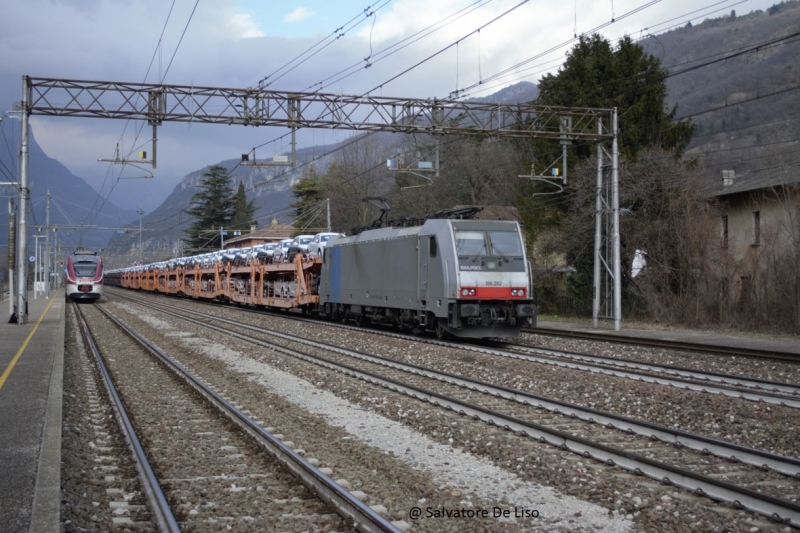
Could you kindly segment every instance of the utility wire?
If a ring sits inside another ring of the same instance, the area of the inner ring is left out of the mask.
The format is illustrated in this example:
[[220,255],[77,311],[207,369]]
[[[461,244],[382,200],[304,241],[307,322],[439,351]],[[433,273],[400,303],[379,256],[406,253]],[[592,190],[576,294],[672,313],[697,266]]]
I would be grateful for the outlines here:
[[[391,81],[392,81],[398,77],[399,77],[399,75],[391,79],[377,87],[376,88],[376,89],[381,87],[385,84]],[[628,15],[640,10],[648,6],[642,6],[642,7],[632,12],[625,15],[622,15],[624,16],[619,18],[622,18]],[[338,151],[338,150],[343,148],[347,146],[352,143],[346,143],[348,144],[341,146],[343,147],[338,148],[335,150],[333,151]],[[320,157],[323,157],[333,152],[327,152]],[[400,74],[400,75],[404,74],[409,71],[404,71],[404,72]],[[770,95],[764,95],[763,97],[772,96]],[[378,166],[380,166],[380,164],[378,165],[372,169],[369,170],[372,170]],[[284,172],[283,175],[287,174],[287,172]],[[651,2],[651,4],[655,3],[657,2]],[[275,181],[275,179],[271,180],[269,181]],[[281,176],[279,176],[274,177],[277,178]],[[602,27],[603,26],[599,27],[598,28],[598,29]],[[419,65],[420,64],[416,65],[415,66],[415,67]],[[698,67],[700,66],[696,67],[694,68],[700,68]],[[271,142],[275,142],[273,141],[268,141]],[[721,59],[719,60],[723,60],[725,59]],[[305,163],[304,165],[301,166],[305,166]],[[449,45],[452,46],[454,45]],[[375,90],[374,88],[373,91]],[[360,136],[359,139],[361,138]],[[268,143],[263,143],[266,144]],[[648,5],[650,5],[649,3]],[[715,3],[714,5],[716,5]],[[618,18],[617,20],[619,20]],[[672,20],[674,20],[673,18]],[[432,55],[431,57],[433,57]],[[709,64],[711,64],[710,62]],[[414,68],[413,66],[412,68]],[[495,76],[497,76],[496,74]],[[776,92],[775,94],[777,94]],[[310,161],[309,163],[311,163]],[[363,176],[363,173],[362,174]]]
[[[504,17],[529,1],[530,0],[523,0],[523,1],[485,24],[474,30],[457,41],[451,44],[412,66],[376,87],[361,96],[365,96],[391,82],[442,53],[453,46],[457,45],[459,41],[464,39],[486,27],[492,24],[498,20]],[[288,132],[277,139],[279,139],[289,135]],[[661,0],[655,0],[656,2]]]
[[[482,29],[487,27],[509,14],[528,2],[530,0],[523,0],[523,1],[471,32],[463,36],[458,40],[443,48],[419,62],[408,68],[365,93],[361,96],[365,96],[377,90],[382,88],[389,83],[404,75],[456,45],[461,41],[474,34],[479,33]],[[655,0],[656,2],[661,0]]]
[[787,93],[800,89],[800,85],[796,85],[769,93],[745,99],[721,106],[694,113],[677,118],[673,121],[680,121],[688,118],[692,118],[713,112],[731,108],[743,104]]
[[[375,53],[369,64],[365,65],[360,61],[308,87],[307,90],[317,87],[321,89],[337,83],[353,75],[358,71],[369,68],[376,63],[385,59],[426,37],[431,34],[478,9],[482,8],[491,3],[493,0],[484,1],[478,0],[475,3],[471,4],[407,37]],[[326,85],[324,84],[333,78],[337,78]]]
[[[366,7],[363,11],[335,30],[329,35],[322,39],[288,62],[260,80],[258,83],[259,89],[264,89],[299,66],[337,40],[344,36],[350,31],[372,16],[377,11],[392,1],[386,0],[372,11],[373,4]],[[288,69],[279,76],[266,83],[274,76],[275,76],[284,69]],[[361,16],[365,17],[356,23],[348,27],[352,23]],[[292,67],[287,68],[295,62],[298,63]],[[327,42],[332,39],[332,42]]]
[[[452,92],[451,97],[456,97],[462,99],[475,94],[486,92],[497,87],[497,85],[486,87],[479,87],[487,82],[490,78],[495,81],[504,79],[511,75],[517,75],[517,77],[509,81],[504,81],[503,84],[516,82],[547,71],[552,67],[546,67],[553,63],[563,63],[563,58],[557,58],[543,63],[537,64],[522,70],[518,68],[519,64],[494,75],[493,77],[482,80],[478,83],[466,88]],[[521,63],[522,64],[544,57],[555,51],[568,45],[574,42],[578,38],[573,38],[558,45]],[[721,1],[690,12],[669,20],[670,21],[685,17],[721,4],[727,4],[730,0]],[[723,8],[716,10],[703,13],[701,16],[708,16],[708,15],[747,1],[748,0],[744,0],[735,4],[729,4]],[[594,33],[611,23],[607,23],[582,34],[582,35]],[[519,73],[536,68],[536,71],[520,77]],[[645,28],[639,32],[647,31],[650,28]],[[664,23],[660,23],[655,26],[661,26]],[[672,29],[668,28],[658,33]],[[629,16],[627,12],[623,17]],[[611,21],[613,22],[620,19],[616,19]]]
[[[195,13],[200,0],[196,0],[195,4],[181,34],[166,70],[161,78],[160,83],[163,83],[169,71]],[[160,48],[162,39],[175,4],[175,0],[173,0],[157,46],[145,76],[145,80],[151,69],[157,53]],[[108,193],[104,198],[97,210],[98,215],[102,209],[110,198],[111,194],[119,182],[119,179],[112,184]],[[135,135],[134,142],[134,147],[140,134],[144,127],[144,123],[142,123]],[[131,150],[124,159],[127,159],[134,150]],[[124,172],[125,164],[120,171],[120,176]],[[120,142],[127,126],[127,122],[124,130],[123,128],[123,133],[120,139]],[[101,192],[105,185],[105,180],[102,188],[101,186]],[[93,208],[97,205],[98,197]]]
[[757,44],[729,55],[677,71],[670,72],[666,77],[669,78],[684,74],[689,72],[737,57],[751,52],[758,51],[765,48],[769,48],[785,41],[788,41],[786,45],[799,40],[794,38],[800,36],[800,32],[796,32],[785,36]]
[[[374,64],[389,57],[410,45],[435,32],[443,28],[466,15],[491,3],[493,0],[482,2],[479,0],[452,14],[447,16],[404,39],[380,51],[375,53],[370,65]],[[370,68],[362,65],[360,61],[308,87],[307,89],[312,89],[317,86],[320,90],[326,87],[337,83],[353,75],[359,70]],[[286,133],[263,143],[253,147],[252,150],[262,147],[266,145],[288,137],[292,133]],[[325,85],[324,83],[341,74],[344,74]],[[358,70],[353,71],[354,68]]]
[[[456,97],[461,93],[481,85],[485,83],[515,72],[520,67],[528,64],[572,43],[578,40],[581,37],[573,37],[543,52],[498,72],[491,76],[482,79],[477,82],[462,89],[451,93],[451,97]],[[633,15],[660,2],[662,0],[651,0],[651,1],[636,8],[616,18],[602,24],[584,33],[595,33],[608,26]]]

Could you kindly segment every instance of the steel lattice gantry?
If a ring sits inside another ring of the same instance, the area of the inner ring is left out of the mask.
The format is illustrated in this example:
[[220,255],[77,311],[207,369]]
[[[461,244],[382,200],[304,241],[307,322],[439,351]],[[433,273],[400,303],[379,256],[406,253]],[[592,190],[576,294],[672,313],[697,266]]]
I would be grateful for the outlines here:
[[[305,128],[319,128],[404,133],[562,139],[566,133],[572,141],[596,142],[613,138],[610,129],[598,134],[597,121],[602,120],[609,126],[612,109],[554,107],[529,104],[499,104],[430,99],[420,99],[270,91],[250,88],[240,89],[37,78],[27,78],[28,103],[26,111],[30,114],[38,115],[146,120],[152,124],[160,124],[165,121],[254,126],[275,126]],[[566,121],[564,117],[571,117],[571,131],[565,132],[563,125]]]
[[[616,153],[616,109],[559,107],[528,104],[509,104],[430,99],[419,99],[271,91],[253,88],[242,89],[43,78],[23,76],[22,125],[20,208],[27,201],[27,119],[28,115],[145,120],[155,128],[165,122],[178,122],[254,126],[272,126],[296,128],[318,128],[415,134],[481,136],[501,138],[537,138],[556,139],[562,142],[599,143],[612,142],[614,146],[612,189],[617,190]],[[601,261],[613,271],[614,284],[619,283],[619,251]],[[615,249],[619,241],[616,213],[610,227]],[[19,267],[24,267],[25,250],[23,237],[20,241]],[[619,329],[618,301],[614,303],[615,329]],[[23,302],[25,293],[20,286],[18,302]],[[605,217],[607,209],[598,209]],[[596,261],[600,244],[596,243]],[[618,288],[610,293],[619,294]]]

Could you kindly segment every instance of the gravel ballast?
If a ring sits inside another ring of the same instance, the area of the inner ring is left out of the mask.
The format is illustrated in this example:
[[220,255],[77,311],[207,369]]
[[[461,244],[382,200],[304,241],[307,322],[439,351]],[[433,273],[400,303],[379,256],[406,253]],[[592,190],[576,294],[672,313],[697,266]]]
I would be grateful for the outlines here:
[[[497,495],[511,506],[530,507],[531,503],[519,500],[531,484],[541,501],[552,505],[558,514],[519,524],[539,530],[588,530],[604,528],[688,531],[698,530],[721,531],[782,530],[782,526],[638,476],[634,476],[439,409],[344,376],[300,362],[238,340],[228,340],[215,347],[221,336],[170,318],[149,321],[154,335],[171,334],[160,342],[170,343],[194,364],[216,368],[219,374],[232,371],[243,378],[219,378],[235,384],[224,387],[234,395],[253,384],[322,419],[328,425],[344,429],[334,446],[352,446],[355,440],[380,449],[379,453],[429,475],[434,491],[398,505],[385,505],[396,518],[408,520],[408,507],[428,503],[445,494],[456,494],[447,505],[507,505]],[[503,360],[454,348],[446,348],[339,329],[323,324],[310,326],[274,317],[261,317],[227,308],[205,307],[201,309],[244,322],[265,324],[283,331],[466,375],[471,373],[480,379],[524,389],[556,390],[552,395],[575,403],[590,402],[600,398],[613,409],[639,409],[639,417],[653,421],[643,404],[658,417],[675,416],[674,405],[683,404],[682,394],[700,396],[705,408],[712,411],[706,395],[635,383],[627,380]],[[580,509],[568,497],[592,504],[609,522],[596,523],[594,512]],[[720,406],[740,414],[757,403],[724,399],[735,406]],[[446,520],[429,529],[423,518],[411,524],[414,530],[440,531]],[[732,431],[725,417],[719,418],[719,431]],[[312,452],[336,463],[333,451]],[[306,381],[294,382],[276,370],[288,373]],[[389,432],[389,423],[411,434]],[[487,464],[509,478],[500,476],[493,470],[481,470]],[[776,419],[786,420],[779,407]],[[485,484],[486,479],[504,480]],[[759,417],[751,412],[745,419]],[[481,484],[473,481],[480,474]],[[346,399],[345,408],[337,404]],[[553,492],[542,491],[541,484]],[[180,305],[194,305],[181,300]],[[475,471],[469,462],[476,461]]]

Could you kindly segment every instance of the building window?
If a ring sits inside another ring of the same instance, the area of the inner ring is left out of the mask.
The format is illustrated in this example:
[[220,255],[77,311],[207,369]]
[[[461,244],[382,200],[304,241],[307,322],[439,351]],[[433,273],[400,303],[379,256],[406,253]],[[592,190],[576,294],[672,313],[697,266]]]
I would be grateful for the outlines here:
[[728,222],[729,220],[727,214],[722,217],[722,246],[727,249],[728,245],[729,227]]
[[753,229],[754,231],[753,238],[754,236],[753,245],[756,246],[760,245],[760,236],[761,238],[760,229],[760,211],[754,211],[753,214]]

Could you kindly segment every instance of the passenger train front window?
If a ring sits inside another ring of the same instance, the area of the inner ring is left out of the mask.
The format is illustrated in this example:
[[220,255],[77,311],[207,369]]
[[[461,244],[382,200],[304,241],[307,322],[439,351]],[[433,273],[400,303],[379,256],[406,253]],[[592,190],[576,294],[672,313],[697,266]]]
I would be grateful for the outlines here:
[[73,263],[74,272],[78,276],[85,277],[89,277],[95,274],[97,268],[97,264],[93,262],[85,262],[87,261],[79,262],[77,261]]

